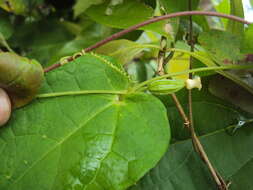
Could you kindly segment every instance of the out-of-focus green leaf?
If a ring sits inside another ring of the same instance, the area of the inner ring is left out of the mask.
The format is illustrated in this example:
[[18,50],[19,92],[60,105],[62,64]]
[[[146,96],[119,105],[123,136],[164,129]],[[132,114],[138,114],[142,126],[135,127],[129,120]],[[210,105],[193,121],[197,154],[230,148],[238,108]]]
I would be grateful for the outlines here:
[[0,22],[0,34],[1,32],[3,36],[6,40],[12,36],[13,32],[14,32],[13,27],[10,22],[9,18],[7,16],[1,15]]
[[61,23],[55,20],[48,19],[47,21],[45,20],[16,26],[14,29],[18,32],[10,38],[9,43],[13,48],[17,47],[21,49],[23,54],[29,57],[37,59],[41,64],[46,65],[52,56],[54,56],[59,50],[62,47],[69,41],[74,39],[74,35],[69,32]]
[[13,33],[14,29],[13,31],[13,26],[12,26],[8,16],[0,12],[1,15],[0,20],[0,46],[1,46],[5,47],[8,51],[12,51],[12,50],[9,45],[7,41],[7,39],[11,37]]
[[[62,96],[39,99],[21,109],[14,112],[10,121],[0,132],[0,180],[0,189],[17,190],[25,190],[29,189],[44,190],[82,189],[91,190],[124,190],[131,185],[135,184],[145,173],[155,166],[167,149],[170,138],[169,125],[164,105],[156,98],[150,94],[138,93],[120,95],[116,94],[90,94],[71,96]],[[94,90],[125,91],[130,87],[130,82],[128,77],[120,65],[111,58],[95,54],[87,54],[47,74],[46,81],[41,89],[41,93],[74,92]]]
[[[230,14],[236,16],[243,18],[244,18],[243,1],[244,0],[230,0],[230,8],[231,6]],[[231,32],[231,33],[239,36],[240,38],[243,35],[244,31],[244,24],[242,23],[237,22],[233,20],[229,20],[228,22],[227,31]]]
[[[166,64],[165,69],[166,73],[180,72],[181,71],[187,70],[189,69],[190,55],[178,52],[175,52],[171,60]],[[188,79],[189,75],[187,74],[183,75],[180,75],[172,78]]]
[[26,11],[26,7],[23,1],[24,0],[6,0],[8,1],[1,0],[0,3],[0,7],[9,12],[12,12],[16,14],[22,14]]
[[[168,13],[175,12],[184,11],[188,10],[189,6],[188,8],[188,1],[186,0],[175,1],[159,0],[161,3],[161,4],[165,9]],[[193,10],[196,9],[199,3],[199,0],[193,0],[192,3],[192,8]]]
[[65,43],[59,48],[57,50],[54,54],[52,54],[47,64],[48,65],[50,65],[58,61],[63,57],[72,55],[91,45],[92,45],[98,41],[103,39],[111,34],[113,31],[112,29],[102,25],[94,23],[92,23],[92,24],[84,28],[74,39],[69,41]]
[[116,6],[112,8],[110,13],[107,13],[107,9],[109,5],[109,2],[106,2],[100,5],[93,6],[89,8],[86,12],[87,15],[92,19],[102,24],[117,28],[126,28],[130,26],[143,21],[153,16],[153,9],[150,7],[145,6],[145,4],[138,2],[134,0],[130,0],[128,1],[124,1],[124,3]]
[[[239,107],[243,110],[251,113],[252,115],[253,113],[253,95],[241,87],[237,85],[231,81],[223,77],[219,76],[215,76],[210,82],[209,87],[210,92],[216,96],[220,98],[224,99],[224,101],[228,101],[235,105]],[[252,87],[253,85],[253,78],[251,76],[252,83]]]
[[[240,51],[240,40],[238,36],[230,33],[214,30],[210,30],[212,31],[202,33],[199,37],[199,41],[202,46],[206,49],[209,56],[214,62],[220,65],[227,64],[236,64],[242,57],[242,55]],[[232,72],[220,71],[217,72],[228,78],[232,80],[246,89],[253,94],[253,85],[238,75]]]
[[[228,14],[230,13],[230,1],[228,0],[221,0],[220,2],[216,1],[213,0],[214,7],[216,10],[216,11],[221,13]],[[227,26],[228,20],[229,19],[220,18],[223,24],[223,27],[221,28],[225,28]]]
[[30,12],[30,14],[33,10],[32,9],[36,6],[43,3],[44,0],[0,0],[0,7],[9,12],[11,12],[18,15],[25,15]]
[[76,17],[85,12],[87,8],[91,7],[89,6],[100,4],[104,2],[104,0],[91,0],[93,1],[89,0],[77,0],[76,5],[75,3],[73,10],[74,8],[74,13],[75,17]]
[[[172,13],[176,12],[185,11],[189,10],[188,4],[188,0],[173,1],[163,0],[159,0],[166,13]],[[177,34],[179,25],[180,24],[179,21],[181,19],[177,18],[172,18],[174,19],[170,19],[169,23],[171,24],[174,31],[174,38],[176,34]],[[192,3],[192,10],[195,10],[197,7],[199,3],[199,0],[193,0]]]
[[136,82],[142,82],[152,78],[156,75],[157,68],[157,64],[155,60],[137,60],[132,62],[128,65],[127,65],[126,69],[132,80]]
[[[236,72],[222,71],[215,71],[218,73],[222,75],[235,82],[253,94],[253,82],[250,81],[247,77],[245,78],[247,75],[243,76],[238,75]],[[195,52],[191,52],[186,50],[178,49],[171,49],[171,51],[181,52],[192,56],[193,57],[197,59],[201,62],[208,66],[217,66],[217,64],[221,65],[224,64],[212,58],[211,55],[205,52],[199,51]],[[209,75],[210,73],[210,72],[208,72],[203,75]],[[252,67],[253,69],[253,64]]]
[[[102,4],[94,6],[92,6],[88,9],[87,9],[86,13],[89,17],[97,22],[111,27],[118,28],[126,28],[136,24],[144,21],[153,17],[154,11],[152,8],[145,4],[141,2],[134,0],[125,0],[124,2],[115,6],[111,7],[109,5],[110,2],[106,2]],[[144,29],[154,31],[166,36],[171,37],[165,32],[164,28],[166,21],[162,21],[157,23],[151,24],[140,29]]]
[[136,62],[138,63],[133,63],[128,65],[127,70],[128,74],[130,75],[131,79],[135,81],[142,82],[146,80],[147,80],[147,71],[146,64],[143,62]]
[[144,50],[147,49],[153,49],[153,48],[157,49],[161,48],[157,45],[147,44],[140,44],[132,41],[121,39],[123,40],[116,40],[106,44],[103,46],[97,49],[96,50],[97,53],[111,56],[117,59],[120,63],[125,64],[132,60],[132,59]]
[[[189,31],[189,21],[184,19],[181,19],[180,24],[180,30],[184,33],[188,33]],[[194,22],[193,21],[192,30],[194,36],[198,36],[202,31],[202,29],[199,25]]]
[[240,52],[240,40],[237,36],[227,32],[216,30],[209,30],[211,31],[201,33],[198,39],[199,43],[207,50],[212,58],[212,59],[216,60],[220,63],[227,64],[236,62],[242,58],[242,56]]
[[0,31],[0,46],[1,46],[5,47],[8,51],[12,52],[14,50],[12,50],[7,42],[4,37],[2,33]]
[[243,36],[242,45],[242,52],[245,53],[253,53],[253,24],[251,24],[245,31]]
[[74,35],[79,36],[83,29],[82,22],[81,24],[68,21],[63,21],[62,20],[61,25],[65,26],[66,29]]
[[250,0],[251,5],[253,8],[253,0]]
[[[231,190],[245,189],[249,189],[253,186],[252,181],[247,178],[251,173],[253,169],[253,161],[251,158],[240,170],[230,177],[231,181],[233,181],[233,186],[231,186]],[[252,4],[253,6],[253,2],[252,0]]]

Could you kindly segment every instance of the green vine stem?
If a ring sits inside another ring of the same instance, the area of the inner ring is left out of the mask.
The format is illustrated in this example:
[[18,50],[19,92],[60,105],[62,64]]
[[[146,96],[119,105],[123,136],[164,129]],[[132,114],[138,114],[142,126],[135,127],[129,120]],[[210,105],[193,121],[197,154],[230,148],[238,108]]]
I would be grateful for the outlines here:
[[[149,24],[172,18],[184,16],[194,15],[198,15],[213,16],[226,18],[232,20],[246,24],[251,24],[251,23],[239,17],[216,12],[200,11],[182,11],[184,12],[179,12],[165,15],[153,18],[150,19],[132,26],[108,37],[85,49],[84,49],[79,53],[68,57],[65,63],[73,61],[76,58],[87,52],[89,52],[105,44],[122,36],[139,28]],[[59,63],[56,63],[44,69],[45,73],[55,69],[61,66],[63,64]]]
[[182,72],[177,72],[156,77],[138,84],[128,91],[124,90],[120,91],[110,90],[91,90],[73,91],[59,92],[51,93],[39,94],[35,97],[38,98],[47,98],[63,96],[83,95],[90,94],[112,94],[121,95],[139,92],[147,89],[146,86],[147,85],[155,81],[166,78],[180,75],[185,74],[192,73],[215,70],[219,70],[236,69],[243,69],[252,68],[252,65],[231,65],[229,66],[219,66],[199,68],[190,70],[180,71]]
[[49,98],[63,96],[69,96],[78,95],[95,94],[114,94],[118,95],[123,94],[127,94],[127,91],[121,91],[105,90],[83,90],[81,91],[71,91],[61,92],[51,93],[39,94],[35,97],[38,98]]
[[228,66],[221,66],[205,67],[199,68],[188,70],[178,72],[167,74],[150,79],[139,84],[134,87],[133,87],[131,91],[134,92],[138,91],[144,87],[145,86],[157,80],[163,79],[180,75],[192,73],[198,72],[209,71],[215,70],[213,71],[220,70],[237,69],[245,69],[252,68],[252,65],[230,65]]

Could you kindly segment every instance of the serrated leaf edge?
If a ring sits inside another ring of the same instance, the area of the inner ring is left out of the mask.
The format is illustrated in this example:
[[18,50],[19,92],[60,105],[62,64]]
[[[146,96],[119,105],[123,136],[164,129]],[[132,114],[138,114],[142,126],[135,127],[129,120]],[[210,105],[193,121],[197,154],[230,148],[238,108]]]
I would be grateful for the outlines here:
[[120,73],[122,75],[126,77],[129,81],[131,80],[129,75],[125,72],[117,67],[112,63],[101,56],[93,52],[92,52],[89,54],[100,60],[104,63],[111,67],[113,69]]

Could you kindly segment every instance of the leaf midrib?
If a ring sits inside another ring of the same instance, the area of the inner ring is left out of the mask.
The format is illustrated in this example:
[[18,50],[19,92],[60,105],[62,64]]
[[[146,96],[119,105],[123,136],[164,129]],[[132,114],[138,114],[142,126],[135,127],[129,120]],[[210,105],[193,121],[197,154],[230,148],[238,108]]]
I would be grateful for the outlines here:
[[114,102],[109,102],[111,103],[107,104],[100,109],[96,112],[88,119],[86,121],[82,122],[80,126],[75,129],[74,131],[57,143],[50,149],[46,153],[42,155],[42,157],[33,163],[28,169],[24,171],[23,175],[22,175],[12,182],[11,186],[15,184],[21,180],[29,171],[41,161],[49,154],[53,151],[60,145],[61,145],[68,140],[71,136],[75,134],[87,123],[94,118],[99,114],[103,112],[107,109],[113,105],[114,105]]

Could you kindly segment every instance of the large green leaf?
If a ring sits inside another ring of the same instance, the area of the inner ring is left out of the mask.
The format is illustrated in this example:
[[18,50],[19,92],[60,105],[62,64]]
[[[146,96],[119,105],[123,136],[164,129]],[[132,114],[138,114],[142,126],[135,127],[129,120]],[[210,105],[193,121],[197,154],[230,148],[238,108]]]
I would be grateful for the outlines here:
[[[157,167],[147,174],[136,187],[132,188],[134,190],[152,190],[156,189],[163,190],[176,190],[180,189],[195,190],[201,190],[205,189],[212,190],[217,188],[214,182],[200,159],[193,150],[191,140],[178,142],[171,145],[170,149],[166,154]],[[250,189],[253,185],[249,173],[252,173],[252,167],[253,155],[252,150],[253,130],[251,129],[252,125],[247,128],[241,129],[233,136],[231,136],[224,130],[219,130],[201,137],[201,141],[206,150],[209,157],[222,176],[227,180],[232,182],[231,187],[232,190]]]
[[[84,189],[89,190],[122,190],[135,183],[150,169],[154,167],[165,152],[169,142],[170,135],[168,122],[165,108],[161,102],[154,96],[142,93],[121,95],[113,94],[96,94],[72,96],[59,96],[36,100],[22,109],[15,111],[8,125],[0,130],[0,189],[17,190],[25,190],[29,189],[44,190]],[[130,84],[128,77],[122,69],[120,65],[114,62],[110,58],[92,54],[87,54],[46,75],[46,81],[40,93],[51,93],[86,90],[95,90],[124,91],[128,89]]]
[[[238,129],[233,133],[234,129],[232,125],[236,125],[246,116],[235,107],[228,106],[225,102],[214,97],[209,93],[207,88],[208,80],[203,80],[204,87],[203,91],[193,91],[193,103],[194,119],[196,131],[211,161],[214,166],[226,180],[232,180],[231,188],[237,190],[252,185],[250,175],[243,174],[244,180],[240,181],[241,178],[235,178],[246,170],[247,165],[251,163],[253,158],[252,145],[253,135],[252,124],[245,125],[244,128]],[[172,129],[172,136],[173,140],[169,150],[157,166],[153,169],[135,186],[130,190],[151,190],[155,189],[164,190],[172,190],[185,189],[190,190],[215,189],[216,186],[206,167],[193,149],[188,130],[184,128],[183,122],[174,105],[172,100],[168,97],[162,97],[166,103],[170,117],[170,122]],[[188,96],[186,91],[180,91],[177,95],[181,103],[183,103],[185,109]],[[249,169],[251,173],[253,169]]]
[[[86,13],[89,17],[97,22],[111,27],[118,28],[126,28],[131,26],[149,19],[153,17],[154,13],[153,9],[147,5],[141,2],[134,0],[125,0],[124,2],[115,6],[111,7],[109,5],[110,2],[106,2],[102,4],[98,5],[92,6],[88,9],[87,9]],[[157,23],[151,24],[142,28],[143,29],[154,31],[166,36],[171,37],[165,32],[164,28],[166,21],[162,21]]]

